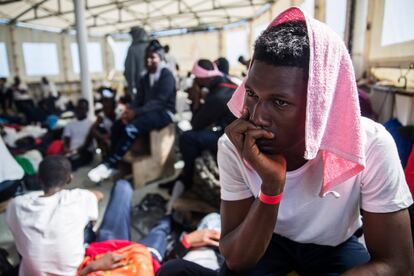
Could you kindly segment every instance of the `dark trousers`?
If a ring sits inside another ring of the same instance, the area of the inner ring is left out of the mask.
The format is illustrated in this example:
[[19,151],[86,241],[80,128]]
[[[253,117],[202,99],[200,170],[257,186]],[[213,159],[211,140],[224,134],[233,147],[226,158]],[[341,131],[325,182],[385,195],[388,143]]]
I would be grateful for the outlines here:
[[207,150],[211,151],[213,154],[217,154],[217,144],[218,140],[223,133],[224,132],[218,131],[214,131],[206,129],[200,130],[193,130],[187,131],[181,134],[179,142],[179,147],[182,154],[185,165],[184,167],[182,176],[180,177],[183,183],[187,189],[191,187],[194,173],[195,159],[201,155],[202,151]]
[[94,157],[94,153],[93,152],[86,149],[80,149],[77,153],[68,157],[69,161],[71,162],[72,170],[74,171],[83,166],[87,165],[92,162]]
[[236,273],[229,270],[225,263],[220,272],[220,275],[285,275],[290,272],[295,271],[301,275],[339,275],[353,267],[367,263],[370,259],[369,253],[362,244],[360,244],[355,236],[353,236],[338,246],[325,246],[313,244],[301,244],[275,234],[274,234],[269,246],[264,255],[254,267],[242,273]]
[[204,267],[195,263],[188,261],[180,259],[175,259],[169,261],[162,265],[160,269],[157,272],[156,276],[191,276],[209,276],[218,275],[218,272]]
[[13,197],[18,193],[22,191],[21,180],[5,180],[7,181],[0,182],[0,202],[2,202],[12,198]]
[[124,131],[117,141],[110,141],[117,144],[114,147],[114,151],[110,155],[104,162],[107,166],[112,167],[116,167],[117,164],[131,147],[133,143],[139,135],[143,135],[147,134],[151,131],[161,129],[165,127],[173,121],[166,111],[152,111],[140,115],[125,127]]

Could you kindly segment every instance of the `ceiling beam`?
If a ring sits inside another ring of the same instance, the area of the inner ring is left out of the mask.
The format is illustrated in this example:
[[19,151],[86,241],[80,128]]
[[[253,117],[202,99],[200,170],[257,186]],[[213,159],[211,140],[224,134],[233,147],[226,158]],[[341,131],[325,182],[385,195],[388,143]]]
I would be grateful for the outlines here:
[[[89,12],[92,10],[100,8],[107,7],[111,6],[113,10],[116,6],[118,4],[124,5],[122,4],[130,3],[134,4],[145,3],[145,0],[124,0],[122,1],[118,1],[104,4],[95,5],[87,6],[89,7],[85,10]],[[31,18],[23,20],[22,22],[28,22],[34,20],[44,19],[48,18],[53,17],[70,14],[74,14],[74,10],[72,9],[70,10],[64,11],[58,12],[58,11],[50,13],[49,15],[40,16],[36,18]],[[151,0],[152,2],[157,1],[165,1],[163,0]],[[49,1],[47,0],[42,0],[45,1]],[[33,7],[29,8],[32,9]]]
[[0,2],[0,6],[9,4],[23,1],[21,0],[4,0]]
[[[249,4],[234,4],[217,6],[215,9],[209,8],[197,11],[195,12],[197,13],[201,13],[213,11],[217,9],[227,9],[240,8],[257,6],[261,6],[265,4],[269,1],[264,1],[261,3],[254,3],[253,5]],[[144,18],[141,20],[148,21],[154,21],[162,19],[165,19],[165,16],[156,16],[154,17]],[[171,14],[168,16],[173,17],[187,16],[194,13],[190,12],[188,13],[179,13]],[[100,25],[96,26],[87,26],[92,28],[103,27],[108,26],[106,25]],[[130,23],[137,19],[132,19],[134,20],[126,20],[120,23]],[[117,22],[113,22],[108,24],[108,25],[112,25],[116,23]]]
[[35,4],[29,8],[28,8],[10,20],[10,23],[13,24],[17,22],[17,20],[29,12],[34,9],[35,10],[41,5],[50,0],[43,0]]

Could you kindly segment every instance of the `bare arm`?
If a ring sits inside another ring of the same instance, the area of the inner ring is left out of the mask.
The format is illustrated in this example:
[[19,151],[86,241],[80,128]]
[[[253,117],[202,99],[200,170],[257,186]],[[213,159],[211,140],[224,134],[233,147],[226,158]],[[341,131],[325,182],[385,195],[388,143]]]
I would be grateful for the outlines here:
[[119,267],[123,265],[122,264],[121,262],[123,258],[123,256],[111,252],[107,252],[101,259],[95,260],[91,262],[79,272],[79,276],[85,276],[89,274],[90,273],[97,271],[106,271],[114,269]]
[[95,190],[88,190],[91,192],[96,196],[98,202],[102,200],[104,197],[103,193],[99,191]]
[[66,136],[63,138],[64,146],[64,153],[69,153],[70,151],[70,147],[71,141],[70,137]]
[[413,243],[410,230],[410,220],[407,209],[391,213],[372,213],[364,211],[363,216],[364,221],[363,225],[364,235],[368,250],[371,256],[371,261],[366,264],[347,271],[344,275],[413,275],[414,269],[414,262]]
[[232,201],[222,201],[221,205],[222,227],[222,237],[220,241],[220,250],[226,260],[226,264],[231,270],[238,271],[244,270],[256,264],[264,254],[271,240],[276,221],[278,209],[278,205],[268,205],[261,203],[258,199],[249,198],[244,200],[231,202]]
[[[232,270],[237,271],[243,271],[255,265],[264,254],[271,240],[277,217],[279,204],[275,205],[264,204],[259,200],[251,197],[247,199],[236,201],[222,201],[221,207],[222,225],[222,234],[220,242],[220,250],[225,258],[227,266]],[[263,138],[271,139],[273,136],[263,129],[259,129],[247,121],[248,115],[247,109],[245,110],[243,116],[231,124],[226,129],[226,133],[229,138],[236,148],[241,156],[256,170],[262,180],[261,190],[264,194],[273,196],[282,193],[284,188],[286,173],[286,160],[280,155],[272,156],[268,156],[260,152],[256,144],[256,139]]]

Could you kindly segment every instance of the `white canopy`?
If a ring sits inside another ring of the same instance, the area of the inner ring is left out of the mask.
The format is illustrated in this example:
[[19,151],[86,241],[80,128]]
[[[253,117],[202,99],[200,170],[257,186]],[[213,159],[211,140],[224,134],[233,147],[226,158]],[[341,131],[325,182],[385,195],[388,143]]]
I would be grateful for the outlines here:
[[[266,10],[274,0],[159,0],[86,0],[86,22],[90,34],[111,34],[128,32],[132,26],[140,26],[151,32],[183,28],[192,29],[214,27],[221,27],[228,24],[252,18]],[[73,29],[75,24],[74,11],[74,5],[72,0],[2,0],[0,4],[0,17],[11,23],[26,23],[67,30]]]

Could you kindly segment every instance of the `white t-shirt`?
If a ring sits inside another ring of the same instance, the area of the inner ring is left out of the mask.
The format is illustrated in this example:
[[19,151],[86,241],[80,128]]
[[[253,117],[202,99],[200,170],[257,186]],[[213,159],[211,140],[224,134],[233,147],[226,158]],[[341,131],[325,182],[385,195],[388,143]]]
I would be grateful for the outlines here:
[[[325,198],[318,197],[322,184],[322,160],[320,155],[309,161],[299,169],[287,172],[284,195],[279,207],[277,221],[274,232],[297,242],[336,246],[346,240],[362,225],[360,213],[360,208],[369,212],[380,213],[393,212],[410,206],[413,201],[404,176],[394,140],[384,127],[366,118],[361,118],[361,126],[365,142],[366,167],[363,172],[343,183],[331,189]],[[258,195],[262,181],[256,171],[247,167],[226,135],[223,135],[218,142],[218,159],[221,188],[221,199],[228,201],[241,200]]]
[[80,148],[84,143],[89,133],[90,129],[93,124],[93,122],[87,118],[83,120],[74,119],[65,126],[63,134],[63,137],[69,137],[71,141],[70,144],[70,150],[76,150]]
[[97,220],[98,216],[98,204],[96,196],[90,191],[79,189],[72,190],[63,190],[49,197],[41,197],[44,192],[33,192],[17,197],[9,204],[6,215],[6,221],[13,234],[16,244],[17,250],[22,257],[19,275],[27,275],[31,276],[44,275],[76,275],[76,271],[84,257],[84,229],[89,221]]

